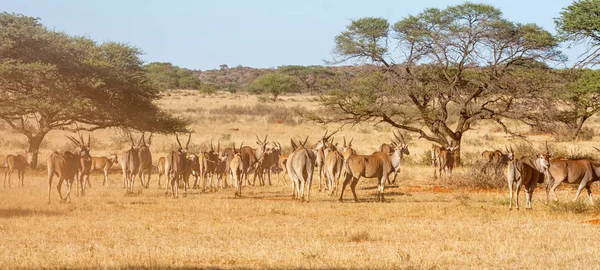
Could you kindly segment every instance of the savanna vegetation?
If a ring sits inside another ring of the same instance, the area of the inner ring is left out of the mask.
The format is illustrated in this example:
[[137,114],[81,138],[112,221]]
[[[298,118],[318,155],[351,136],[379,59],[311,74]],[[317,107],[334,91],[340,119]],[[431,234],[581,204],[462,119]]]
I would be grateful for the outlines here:
[[[192,71],[167,63],[143,63],[136,47],[113,42],[99,43],[84,37],[70,36],[44,27],[37,18],[5,13],[0,14],[0,117],[0,155],[33,152],[42,156],[75,149],[64,137],[78,131],[92,135],[91,156],[120,155],[132,146],[127,132],[137,139],[142,132],[155,133],[150,146],[154,161],[179,147],[173,133],[192,131],[188,154],[243,144],[256,148],[256,136],[281,143],[284,156],[291,152],[289,141],[308,139],[310,148],[326,130],[336,130],[334,144],[351,140],[357,153],[370,154],[392,139],[394,130],[402,133],[411,153],[404,155],[398,183],[385,185],[386,203],[375,203],[378,180],[361,178],[357,187],[359,203],[352,202],[347,188],[344,203],[317,188],[320,176],[314,173],[311,203],[293,201],[289,177],[274,177],[272,186],[245,185],[243,198],[237,198],[232,187],[207,192],[191,188],[186,198],[172,199],[165,196],[165,179],[160,190],[155,168],[148,189],[135,182],[135,193],[126,196],[119,165],[113,165],[108,186],[99,185],[104,175],[94,171],[86,196],[73,196],[71,204],[47,203],[48,187],[57,199],[55,184],[49,188],[44,166],[33,166],[25,174],[25,187],[7,186],[0,189],[0,266],[8,268],[374,268],[579,268],[600,264],[596,255],[600,242],[595,237],[600,231],[600,206],[583,198],[573,202],[574,189],[564,184],[557,190],[559,201],[544,204],[546,181],[534,191],[533,210],[508,211],[508,198],[503,164],[491,169],[482,159],[482,150],[513,148],[517,157],[545,152],[545,142],[557,157],[598,159],[598,95],[600,75],[593,68],[598,60],[597,0],[579,0],[566,7],[556,21],[558,32],[556,36],[538,26],[508,21],[496,7],[470,2],[442,9],[432,8],[392,23],[385,19],[370,17],[353,19],[336,38],[332,64],[360,64],[356,66],[284,66],[273,69],[221,66],[219,70]],[[460,146],[458,165],[450,177],[434,177],[431,161],[431,144]],[[556,69],[553,64],[564,60],[559,44],[587,41],[592,49],[571,69]]]

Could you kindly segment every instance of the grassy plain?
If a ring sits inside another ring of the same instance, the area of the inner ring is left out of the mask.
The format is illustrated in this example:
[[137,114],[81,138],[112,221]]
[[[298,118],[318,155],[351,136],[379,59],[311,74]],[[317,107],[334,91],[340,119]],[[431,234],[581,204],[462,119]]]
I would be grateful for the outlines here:
[[[344,203],[318,190],[318,176],[313,186],[311,203],[292,202],[289,181],[282,183],[275,178],[271,187],[250,186],[244,189],[244,198],[236,199],[232,188],[210,193],[193,190],[184,198],[165,198],[164,191],[158,189],[155,173],[149,189],[139,189],[135,196],[126,196],[118,169],[110,173],[110,187],[101,187],[102,176],[98,173],[92,175],[92,186],[84,197],[73,196],[71,204],[59,204],[56,189],[52,188],[52,204],[47,204],[48,183],[44,171],[26,172],[25,187],[16,187],[13,174],[13,187],[0,188],[0,268],[157,268],[180,267],[229,268],[517,268],[587,268],[600,263],[597,251],[600,247],[600,206],[586,202],[571,203],[575,191],[568,187],[561,188],[558,193],[561,203],[544,205],[544,186],[534,192],[533,211],[508,211],[508,192],[504,189],[481,189],[452,185],[453,179],[434,179],[432,169],[419,164],[430,143],[416,138],[410,141],[411,161],[403,170],[396,185],[386,187],[386,203],[374,203],[376,184],[375,179],[361,179],[356,189],[361,203],[353,203],[349,189]],[[312,143],[327,127],[303,121],[274,107],[319,109],[310,96],[288,96],[275,103],[260,103],[256,97],[221,93],[215,96],[202,96],[189,91],[174,91],[160,102],[162,107],[193,120],[192,148],[204,149],[211,139],[229,147],[232,141],[254,146],[255,134],[289,145],[289,138],[303,138],[308,134]],[[523,142],[510,137],[491,124],[480,124],[466,136],[462,147],[465,157],[475,158],[481,150]],[[345,128],[336,136],[336,141],[354,136],[354,144],[360,153],[370,153],[391,136],[391,128],[359,125]],[[93,132],[92,155],[102,155],[127,149],[127,143],[115,129]],[[24,139],[4,128],[0,134],[1,154],[17,153],[23,150]],[[50,150],[66,150],[68,146],[61,131],[48,134],[40,160],[42,164]],[[582,142],[549,142],[553,147],[571,151],[591,152],[595,139]],[[172,136],[156,136],[151,147],[155,159],[169,150],[175,141]],[[540,146],[549,136],[529,136],[534,146]],[[468,168],[458,168],[455,177],[468,177]],[[590,126],[597,127],[598,119],[591,119]],[[224,106],[235,113],[224,113]],[[246,112],[241,106],[254,108]],[[521,201],[524,208],[524,196],[522,192]]]

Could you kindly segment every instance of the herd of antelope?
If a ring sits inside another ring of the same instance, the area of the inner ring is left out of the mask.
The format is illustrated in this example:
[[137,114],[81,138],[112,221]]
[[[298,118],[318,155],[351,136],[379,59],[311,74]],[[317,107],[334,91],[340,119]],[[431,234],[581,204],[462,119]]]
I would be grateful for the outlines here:
[[[291,153],[287,156],[282,154],[282,145],[277,142],[268,143],[266,135],[262,140],[257,136],[256,149],[242,143],[222,149],[219,141],[215,150],[212,140],[209,151],[188,154],[191,132],[184,146],[176,135],[177,148],[160,158],[154,166],[151,152],[152,134],[146,139],[143,133],[137,145],[130,133],[131,146],[119,157],[113,153],[105,157],[91,157],[90,152],[90,136],[86,143],[81,133],[78,138],[66,136],[76,147],[76,151],[54,152],[47,157],[48,183],[48,203],[50,203],[53,176],[58,177],[57,189],[61,202],[70,202],[71,185],[78,184],[77,194],[84,195],[86,187],[91,187],[89,176],[93,170],[101,170],[104,174],[103,186],[108,186],[108,173],[113,164],[120,164],[123,176],[123,186],[128,194],[135,193],[134,184],[137,176],[143,188],[149,188],[152,169],[158,167],[158,189],[162,188],[161,179],[165,177],[165,196],[178,197],[179,188],[183,188],[183,195],[187,196],[187,190],[190,186],[190,176],[194,179],[191,188],[197,189],[202,186],[203,191],[212,191],[228,187],[227,175],[235,189],[235,196],[242,196],[242,186],[255,184],[258,177],[260,185],[266,185],[265,175],[268,179],[268,184],[272,185],[271,177],[273,171],[281,171],[291,179],[292,198],[308,203],[315,169],[319,178],[319,193],[325,181],[325,189],[333,196],[338,194],[339,178],[343,179],[339,200],[343,201],[344,191],[349,183],[355,202],[359,201],[355,188],[361,177],[378,179],[376,201],[384,201],[385,183],[394,184],[401,167],[403,155],[410,155],[407,145],[401,133],[393,132],[394,139],[381,145],[379,150],[369,155],[359,155],[352,147],[352,139],[347,142],[345,137],[341,147],[334,143],[333,136],[337,131],[329,134],[327,130],[314,145],[308,147],[308,137],[303,141],[291,140]],[[557,202],[555,190],[562,182],[579,185],[575,196],[576,200],[585,187],[592,204],[591,183],[600,179],[600,161],[589,159],[574,159],[558,158],[552,159],[546,142],[546,151],[531,157],[516,158],[512,147],[504,152],[498,150],[482,152],[484,172],[494,167],[495,173],[505,167],[509,190],[510,210],[514,199],[517,210],[519,206],[519,192],[522,186],[526,193],[527,210],[532,208],[532,194],[537,185],[548,179],[546,190],[546,204],[551,193]],[[431,149],[431,158],[435,177],[450,176],[455,163],[454,156],[458,147],[433,145]],[[26,158],[21,155],[10,155],[6,157],[4,183],[5,188],[7,180],[9,185],[12,172],[16,170],[22,187],[25,171],[34,153],[29,153]],[[248,181],[250,170],[254,170],[253,182]],[[66,182],[66,194],[63,198],[62,182]],[[516,199],[512,194],[516,188]]]

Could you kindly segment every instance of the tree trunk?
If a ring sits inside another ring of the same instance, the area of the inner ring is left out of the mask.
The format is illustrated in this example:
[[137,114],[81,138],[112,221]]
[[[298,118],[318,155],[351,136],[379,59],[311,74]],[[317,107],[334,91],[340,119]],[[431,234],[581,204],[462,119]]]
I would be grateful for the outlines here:
[[462,136],[461,136],[456,140],[452,140],[451,142],[451,146],[459,147],[454,151],[454,167],[457,167],[461,165],[461,148],[460,148]]
[[585,121],[588,119],[588,116],[581,116],[577,118],[576,121],[574,128],[572,137],[573,139],[577,139]]
[[34,170],[37,168],[38,162],[38,157],[39,149],[44,137],[45,137],[46,133],[39,133],[35,134],[27,135],[28,137],[29,148],[28,149],[28,154],[32,155],[30,163],[30,168]]

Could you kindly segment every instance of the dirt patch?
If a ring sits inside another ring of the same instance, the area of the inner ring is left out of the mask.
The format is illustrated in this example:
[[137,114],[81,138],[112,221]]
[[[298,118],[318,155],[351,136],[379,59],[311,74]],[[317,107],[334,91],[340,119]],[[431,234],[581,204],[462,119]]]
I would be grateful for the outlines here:
[[468,191],[472,193],[489,194],[494,194],[503,193],[506,191],[499,189],[471,189]]
[[435,193],[452,193],[453,191],[452,189],[440,186],[435,186],[430,190],[433,191]]
[[600,225],[600,219],[591,219],[593,220],[589,220],[581,222],[582,223],[586,223],[596,225]]
[[441,186],[407,186],[403,188],[407,190],[407,192],[418,192],[443,193],[451,193],[455,191],[453,189]]

